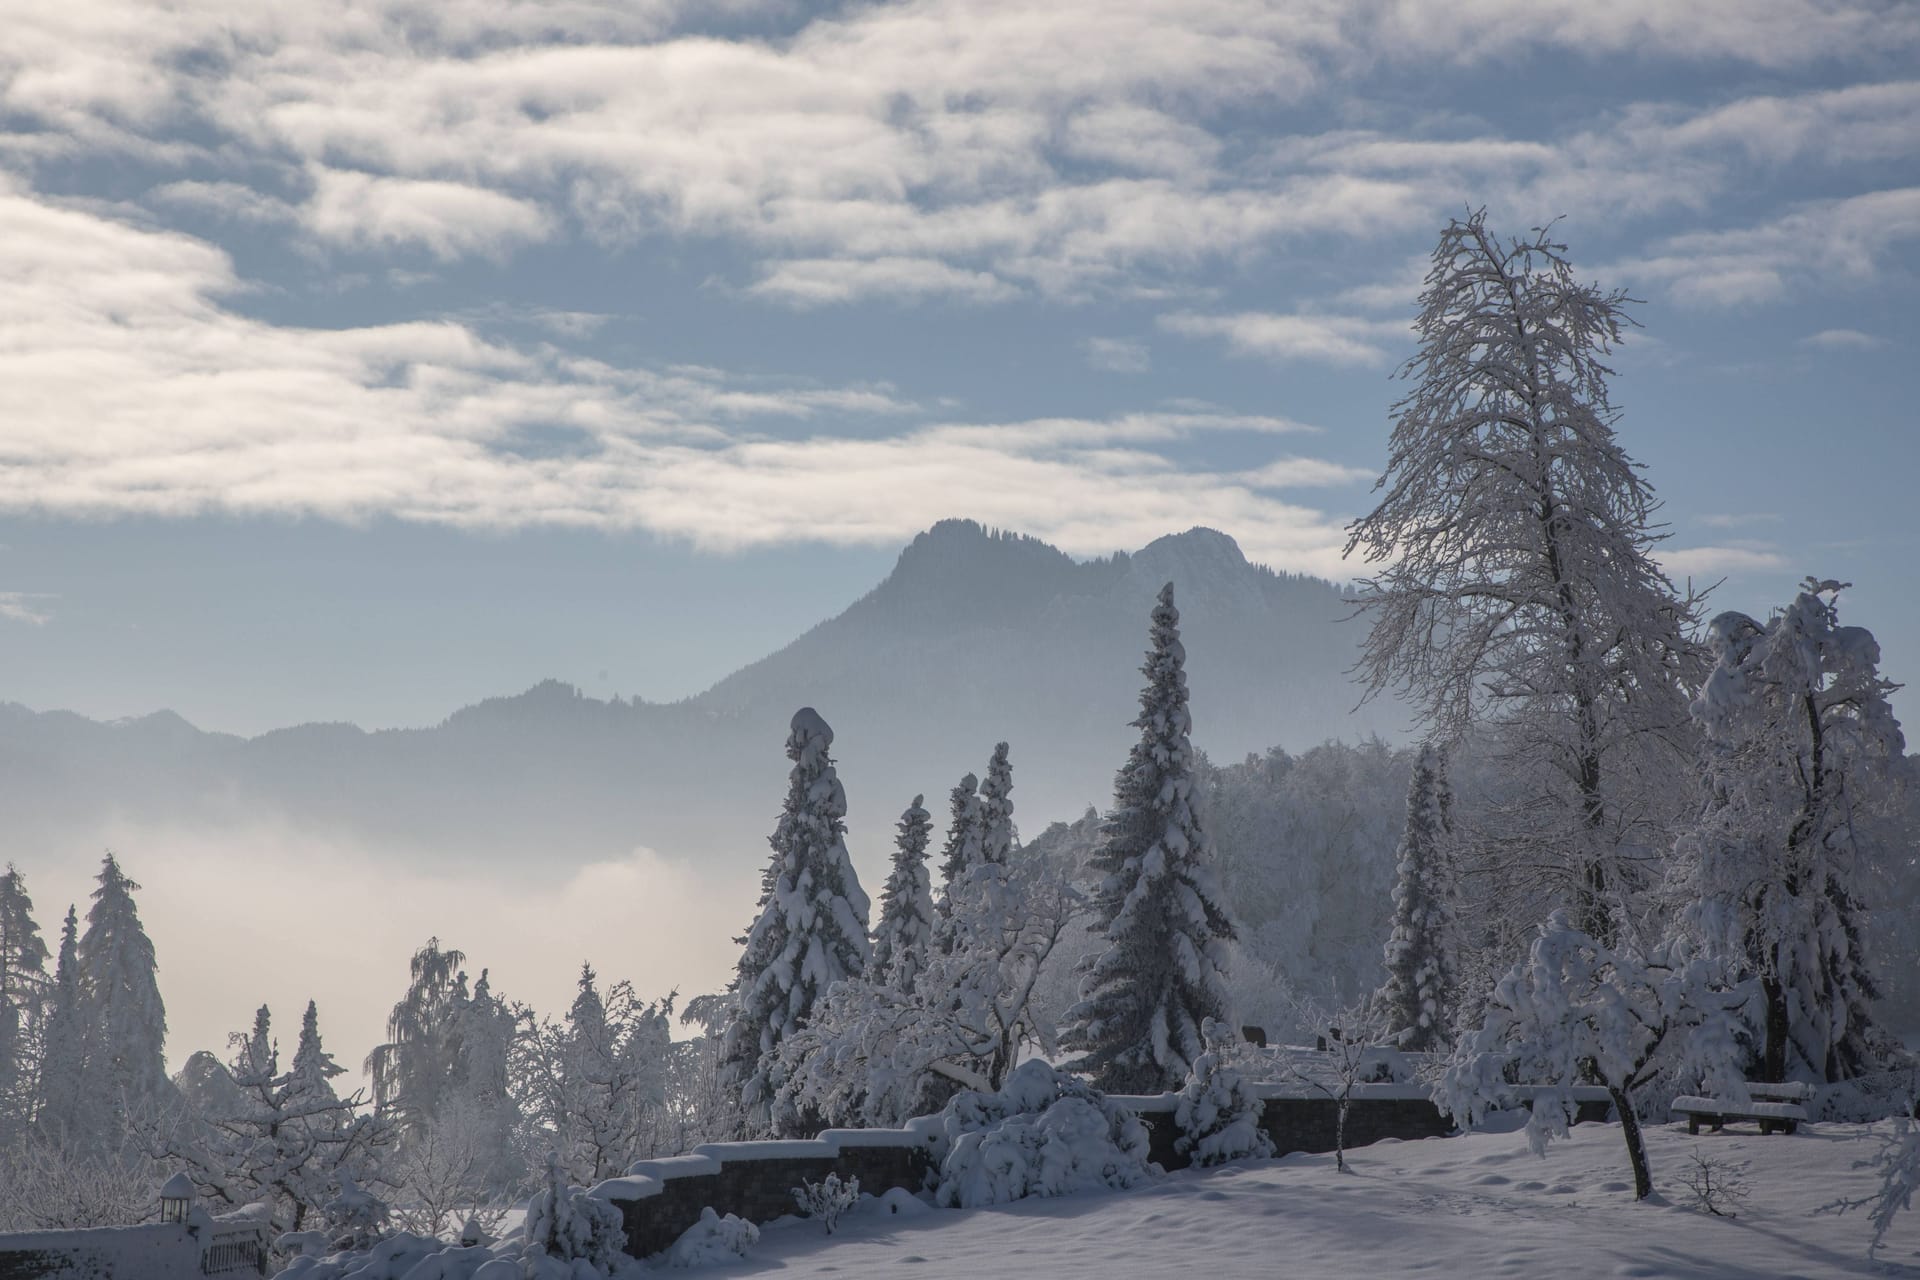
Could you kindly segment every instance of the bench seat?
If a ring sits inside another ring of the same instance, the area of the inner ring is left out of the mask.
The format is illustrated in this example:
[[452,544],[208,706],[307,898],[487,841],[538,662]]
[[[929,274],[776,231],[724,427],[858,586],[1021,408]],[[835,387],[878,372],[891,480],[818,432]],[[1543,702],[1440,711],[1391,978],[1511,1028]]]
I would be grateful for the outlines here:
[[1688,1095],[1675,1098],[1670,1105],[1671,1112],[1687,1117],[1689,1134],[1698,1134],[1700,1123],[1705,1119],[1717,1133],[1728,1120],[1752,1120],[1757,1122],[1763,1136],[1778,1130],[1791,1135],[1807,1117],[1804,1108],[1796,1103],[1760,1100],[1743,1103]]

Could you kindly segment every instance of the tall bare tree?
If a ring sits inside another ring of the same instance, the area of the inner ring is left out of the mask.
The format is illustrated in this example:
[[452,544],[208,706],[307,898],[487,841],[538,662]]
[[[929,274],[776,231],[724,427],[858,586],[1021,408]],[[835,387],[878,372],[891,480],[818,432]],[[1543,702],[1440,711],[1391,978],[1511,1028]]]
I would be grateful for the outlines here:
[[1652,555],[1660,535],[1654,491],[1616,438],[1605,360],[1630,321],[1625,292],[1581,284],[1547,228],[1504,244],[1488,230],[1482,210],[1443,229],[1418,305],[1419,352],[1400,371],[1415,387],[1395,406],[1388,467],[1376,486],[1378,505],[1350,526],[1347,552],[1382,568],[1361,582],[1358,609],[1372,621],[1357,671],[1370,690],[1406,690],[1425,725],[1441,739],[1484,723],[1519,783],[1499,813],[1481,817],[1496,828],[1506,889],[1543,886],[1595,937],[1613,938],[1618,906],[1649,878],[1641,864],[1666,844],[1689,737],[1686,693],[1702,662],[1688,637],[1697,601],[1677,592]]

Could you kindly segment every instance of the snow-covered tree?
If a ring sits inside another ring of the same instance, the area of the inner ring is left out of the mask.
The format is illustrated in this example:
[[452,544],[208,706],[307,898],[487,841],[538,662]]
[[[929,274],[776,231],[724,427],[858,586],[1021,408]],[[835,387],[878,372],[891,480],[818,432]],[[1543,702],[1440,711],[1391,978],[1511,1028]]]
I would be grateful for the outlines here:
[[869,972],[871,979],[887,982],[903,991],[911,990],[915,977],[925,961],[933,927],[934,912],[929,872],[926,863],[931,826],[923,795],[917,795],[899,818],[891,871],[883,893]]
[[226,1069],[227,1087],[200,1092],[223,1101],[222,1109],[194,1117],[195,1123],[178,1126],[158,1139],[159,1152],[171,1163],[183,1165],[203,1195],[230,1209],[263,1202],[272,1206],[277,1231],[296,1232],[316,1226],[323,1219],[325,1206],[347,1186],[371,1176],[391,1131],[385,1120],[363,1113],[364,1095],[340,1099],[329,1081],[341,1071],[321,1045],[316,1007],[310,1001],[293,1069],[282,1072],[267,1005],[259,1008],[251,1031],[231,1036],[234,1055]]
[[1792,603],[1765,624],[1739,613],[1722,613],[1708,627],[1714,666],[1692,708],[1708,739],[1704,751],[1710,798],[1698,825],[1677,840],[1673,878],[1684,916],[1706,942],[1757,978],[1762,995],[1762,1074],[1770,1080],[1834,1081],[1877,1068],[1871,1007],[1876,990],[1865,951],[1862,876],[1884,856],[1866,845],[1878,830],[1870,820],[1890,813],[1899,801],[1905,742],[1887,697],[1897,686],[1878,675],[1879,648],[1869,630],[1839,624],[1835,600],[1845,584],[1809,578]]
[[1034,1007],[1037,981],[1081,902],[1062,872],[1045,861],[1016,857],[1011,864],[979,862],[949,889],[949,914],[939,923],[940,937],[909,991],[877,978],[843,980],[819,1003],[809,1024],[780,1046],[785,1095],[794,1109],[811,1112],[831,1123],[888,1126],[939,1107],[960,1083],[991,1090],[1004,1083],[1024,1042],[1052,1050],[1050,1019]]
[[375,1047],[366,1062],[377,1106],[396,1121],[403,1133],[432,1121],[461,1066],[460,1014],[470,998],[463,970],[464,952],[442,948],[436,936],[410,958],[411,981],[404,997],[391,1009],[387,1029],[389,1041]]
[[597,1199],[568,1184],[564,1164],[550,1156],[541,1189],[529,1200],[524,1234],[528,1247],[543,1252],[547,1257],[565,1262],[586,1263],[584,1268],[576,1266],[571,1274],[608,1274],[625,1262],[626,1236],[621,1212],[610,1202]]
[[1487,1005],[1484,1024],[1455,1048],[1434,1100],[1463,1126],[1479,1124],[1488,1111],[1515,1104],[1514,1082],[1538,1086],[1528,1126],[1529,1143],[1541,1154],[1552,1137],[1565,1137],[1577,1111],[1574,1087],[1597,1082],[1608,1090],[1623,1130],[1638,1199],[1652,1194],[1652,1182],[1640,1122],[1638,1093],[1657,1079],[1724,1097],[1746,1096],[1740,1067],[1745,1055],[1738,1012],[1746,993],[1724,987],[1715,966],[1680,940],[1668,940],[1644,957],[1627,948],[1611,948],[1571,925],[1561,909],[1542,924],[1527,956],[1502,979]]
[[1148,678],[1134,722],[1141,735],[1116,780],[1115,804],[1103,827],[1101,848],[1089,865],[1103,877],[1091,899],[1096,920],[1103,930],[1104,949],[1090,959],[1079,1002],[1068,1013],[1061,1044],[1078,1055],[1069,1068],[1091,1074],[1096,1087],[1112,1092],[1153,1092],[1178,1087],[1205,1046],[1202,1028],[1208,1017],[1230,1024],[1226,988],[1227,945],[1236,934],[1213,881],[1211,846],[1194,804],[1194,756],[1182,644],[1172,582],[1165,585],[1152,612],[1151,645],[1141,671]]
[[534,1021],[529,1011],[521,1020],[522,1032],[515,1050],[515,1068],[526,1092],[524,1110],[541,1131],[539,1141],[552,1145],[568,1175],[586,1183],[617,1175],[635,1160],[653,1154],[646,1139],[666,1101],[672,997],[653,1002],[641,1002],[629,981],[617,982],[602,996],[591,966],[583,963],[576,996],[563,1022]]
[[1272,1137],[1261,1127],[1264,1105],[1232,1059],[1234,1031],[1210,1020],[1206,1025],[1207,1049],[1196,1060],[1179,1093],[1173,1122],[1180,1133],[1175,1142],[1176,1150],[1189,1156],[1193,1165],[1205,1167],[1245,1158],[1269,1158],[1273,1153]]
[[1445,783],[1439,755],[1429,746],[1421,747],[1407,795],[1406,816],[1398,852],[1392,930],[1383,955],[1388,978],[1375,994],[1375,1006],[1402,1049],[1424,1053],[1442,1046],[1448,1037],[1454,1012],[1457,972],[1454,957],[1454,887],[1450,882],[1442,805]]
[[77,961],[88,1042],[80,1074],[76,1135],[83,1144],[106,1149],[118,1145],[128,1131],[129,1117],[156,1110],[170,1095],[164,1064],[166,1013],[158,985],[155,951],[139,919],[133,894],[140,886],[125,876],[113,854],[105,855],[84,933],[78,941]]
[[1473,721],[1492,720],[1508,767],[1527,777],[1519,803],[1479,820],[1496,825],[1508,879],[1496,888],[1516,906],[1541,897],[1571,907],[1578,924],[1600,939],[1614,937],[1619,903],[1651,879],[1643,865],[1669,841],[1670,823],[1686,802],[1675,786],[1689,748],[1685,693],[1699,665],[1687,637],[1695,601],[1679,596],[1653,557],[1657,504],[1651,486],[1618,443],[1605,359],[1628,323],[1626,294],[1581,284],[1548,229],[1504,245],[1488,230],[1482,210],[1444,228],[1419,302],[1419,352],[1401,371],[1417,386],[1397,404],[1379,505],[1350,525],[1347,551],[1386,568],[1362,582],[1357,604],[1372,621],[1357,670],[1372,690],[1403,688],[1436,736],[1450,738]]
[[1015,832],[1012,816],[1013,804],[1010,794],[1013,785],[1008,742],[997,743],[990,761],[986,776],[979,789],[979,856],[982,860],[1004,865],[1008,862],[1013,847]]
[[49,981],[46,966],[50,954],[32,914],[33,904],[18,870],[11,863],[0,877],[0,1149],[10,1144],[22,1134],[31,1120],[38,1093],[39,1064]]
[[49,992],[46,1031],[41,1059],[39,1101],[35,1119],[37,1132],[52,1144],[71,1147],[84,1137],[82,1076],[87,1057],[91,1023],[80,972],[77,911],[71,904],[64,920],[53,981]]
[[[982,805],[977,776],[968,772],[950,792],[950,820],[942,852],[941,870],[943,885],[950,885],[963,876],[967,868],[979,859],[982,839],[981,811]],[[944,889],[941,906],[944,912]]]
[[744,1122],[754,1130],[786,1122],[769,1111],[780,1083],[775,1051],[782,1040],[804,1026],[817,1000],[836,982],[864,974],[870,950],[868,936],[869,900],[859,883],[845,847],[846,798],[831,758],[832,730],[813,708],[798,710],[791,722],[786,754],[793,761],[787,798],[773,835],[770,887],[759,916],[748,931],[731,989],[736,999],[724,1049],[725,1077],[737,1088]]

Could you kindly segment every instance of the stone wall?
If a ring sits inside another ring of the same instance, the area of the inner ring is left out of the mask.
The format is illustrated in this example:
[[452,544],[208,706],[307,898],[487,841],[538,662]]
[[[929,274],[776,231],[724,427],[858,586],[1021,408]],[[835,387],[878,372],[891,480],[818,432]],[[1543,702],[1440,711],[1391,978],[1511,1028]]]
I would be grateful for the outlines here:
[[256,1224],[230,1224],[201,1215],[193,1225],[167,1224],[24,1233],[0,1233],[0,1280],[201,1280],[207,1276],[264,1276],[267,1253],[267,1228]]
[[[592,1194],[615,1205],[624,1217],[629,1253],[641,1258],[669,1247],[708,1207],[761,1224],[797,1211],[791,1192],[804,1181],[820,1182],[830,1173],[859,1178],[861,1191],[877,1195],[896,1186],[918,1192],[934,1177],[936,1122],[928,1116],[897,1130],[831,1130],[812,1140],[707,1144],[690,1155],[638,1163],[629,1176],[598,1184]],[[1388,1138],[1412,1140],[1451,1134],[1456,1126],[1431,1101],[1424,1086],[1409,1084],[1356,1085],[1349,1109],[1345,1146],[1355,1149]],[[1273,1139],[1276,1155],[1334,1150],[1338,1102],[1327,1095],[1293,1086],[1256,1086],[1263,1099],[1262,1126]],[[1114,1101],[1134,1111],[1149,1128],[1150,1158],[1168,1170],[1188,1167],[1188,1159],[1174,1150],[1175,1094],[1115,1097]],[[1582,1121],[1606,1118],[1604,1090],[1579,1091]]]
[[877,1195],[896,1187],[919,1192],[934,1171],[931,1130],[923,1129],[830,1131],[813,1140],[705,1144],[688,1156],[640,1162],[627,1177],[598,1184],[591,1193],[613,1204],[623,1215],[630,1254],[641,1258],[666,1248],[699,1219],[703,1207],[761,1224],[798,1211],[791,1192],[805,1182],[821,1182],[831,1173],[845,1180],[858,1177],[861,1192]]

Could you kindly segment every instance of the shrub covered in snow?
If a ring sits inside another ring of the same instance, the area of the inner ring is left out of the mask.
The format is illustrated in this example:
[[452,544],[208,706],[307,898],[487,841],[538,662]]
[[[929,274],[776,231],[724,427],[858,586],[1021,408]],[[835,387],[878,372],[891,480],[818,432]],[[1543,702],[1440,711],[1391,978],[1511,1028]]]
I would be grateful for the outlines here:
[[791,1194],[805,1216],[822,1221],[829,1236],[833,1234],[843,1213],[855,1204],[859,1197],[859,1179],[855,1177],[843,1182],[836,1173],[829,1173],[822,1182],[803,1181],[800,1187],[792,1189]]
[[1160,1173],[1147,1159],[1148,1134],[1138,1118],[1086,1085],[1036,1059],[1018,1066],[998,1093],[963,1092],[955,1097],[940,1115],[947,1146],[936,1197],[942,1206],[965,1207],[1007,1202],[1030,1196],[1058,1196],[1091,1189],[1132,1187]]
[[702,1209],[700,1220],[687,1230],[661,1256],[660,1260],[669,1268],[686,1268],[730,1261],[744,1257],[760,1237],[759,1228],[750,1222],[731,1214],[720,1216],[711,1206]]
[[548,1257],[565,1261],[584,1261],[596,1268],[609,1271],[624,1254],[626,1239],[622,1214],[612,1204],[589,1196],[585,1191],[569,1185],[556,1157],[549,1155],[546,1182],[529,1203],[524,1236],[530,1249],[542,1250]]
[[1209,1049],[1197,1058],[1179,1095],[1174,1119],[1179,1132],[1175,1145],[1179,1152],[1189,1155],[1194,1165],[1210,1166],[1241,1158],[1269,1158],[1274,1151],[1271,1138],[1260,1126],[1263,1107],[1243,1076],[1231,1063],[1225,1037],[1230,1033],[1212,1018],[1204,1026]]

